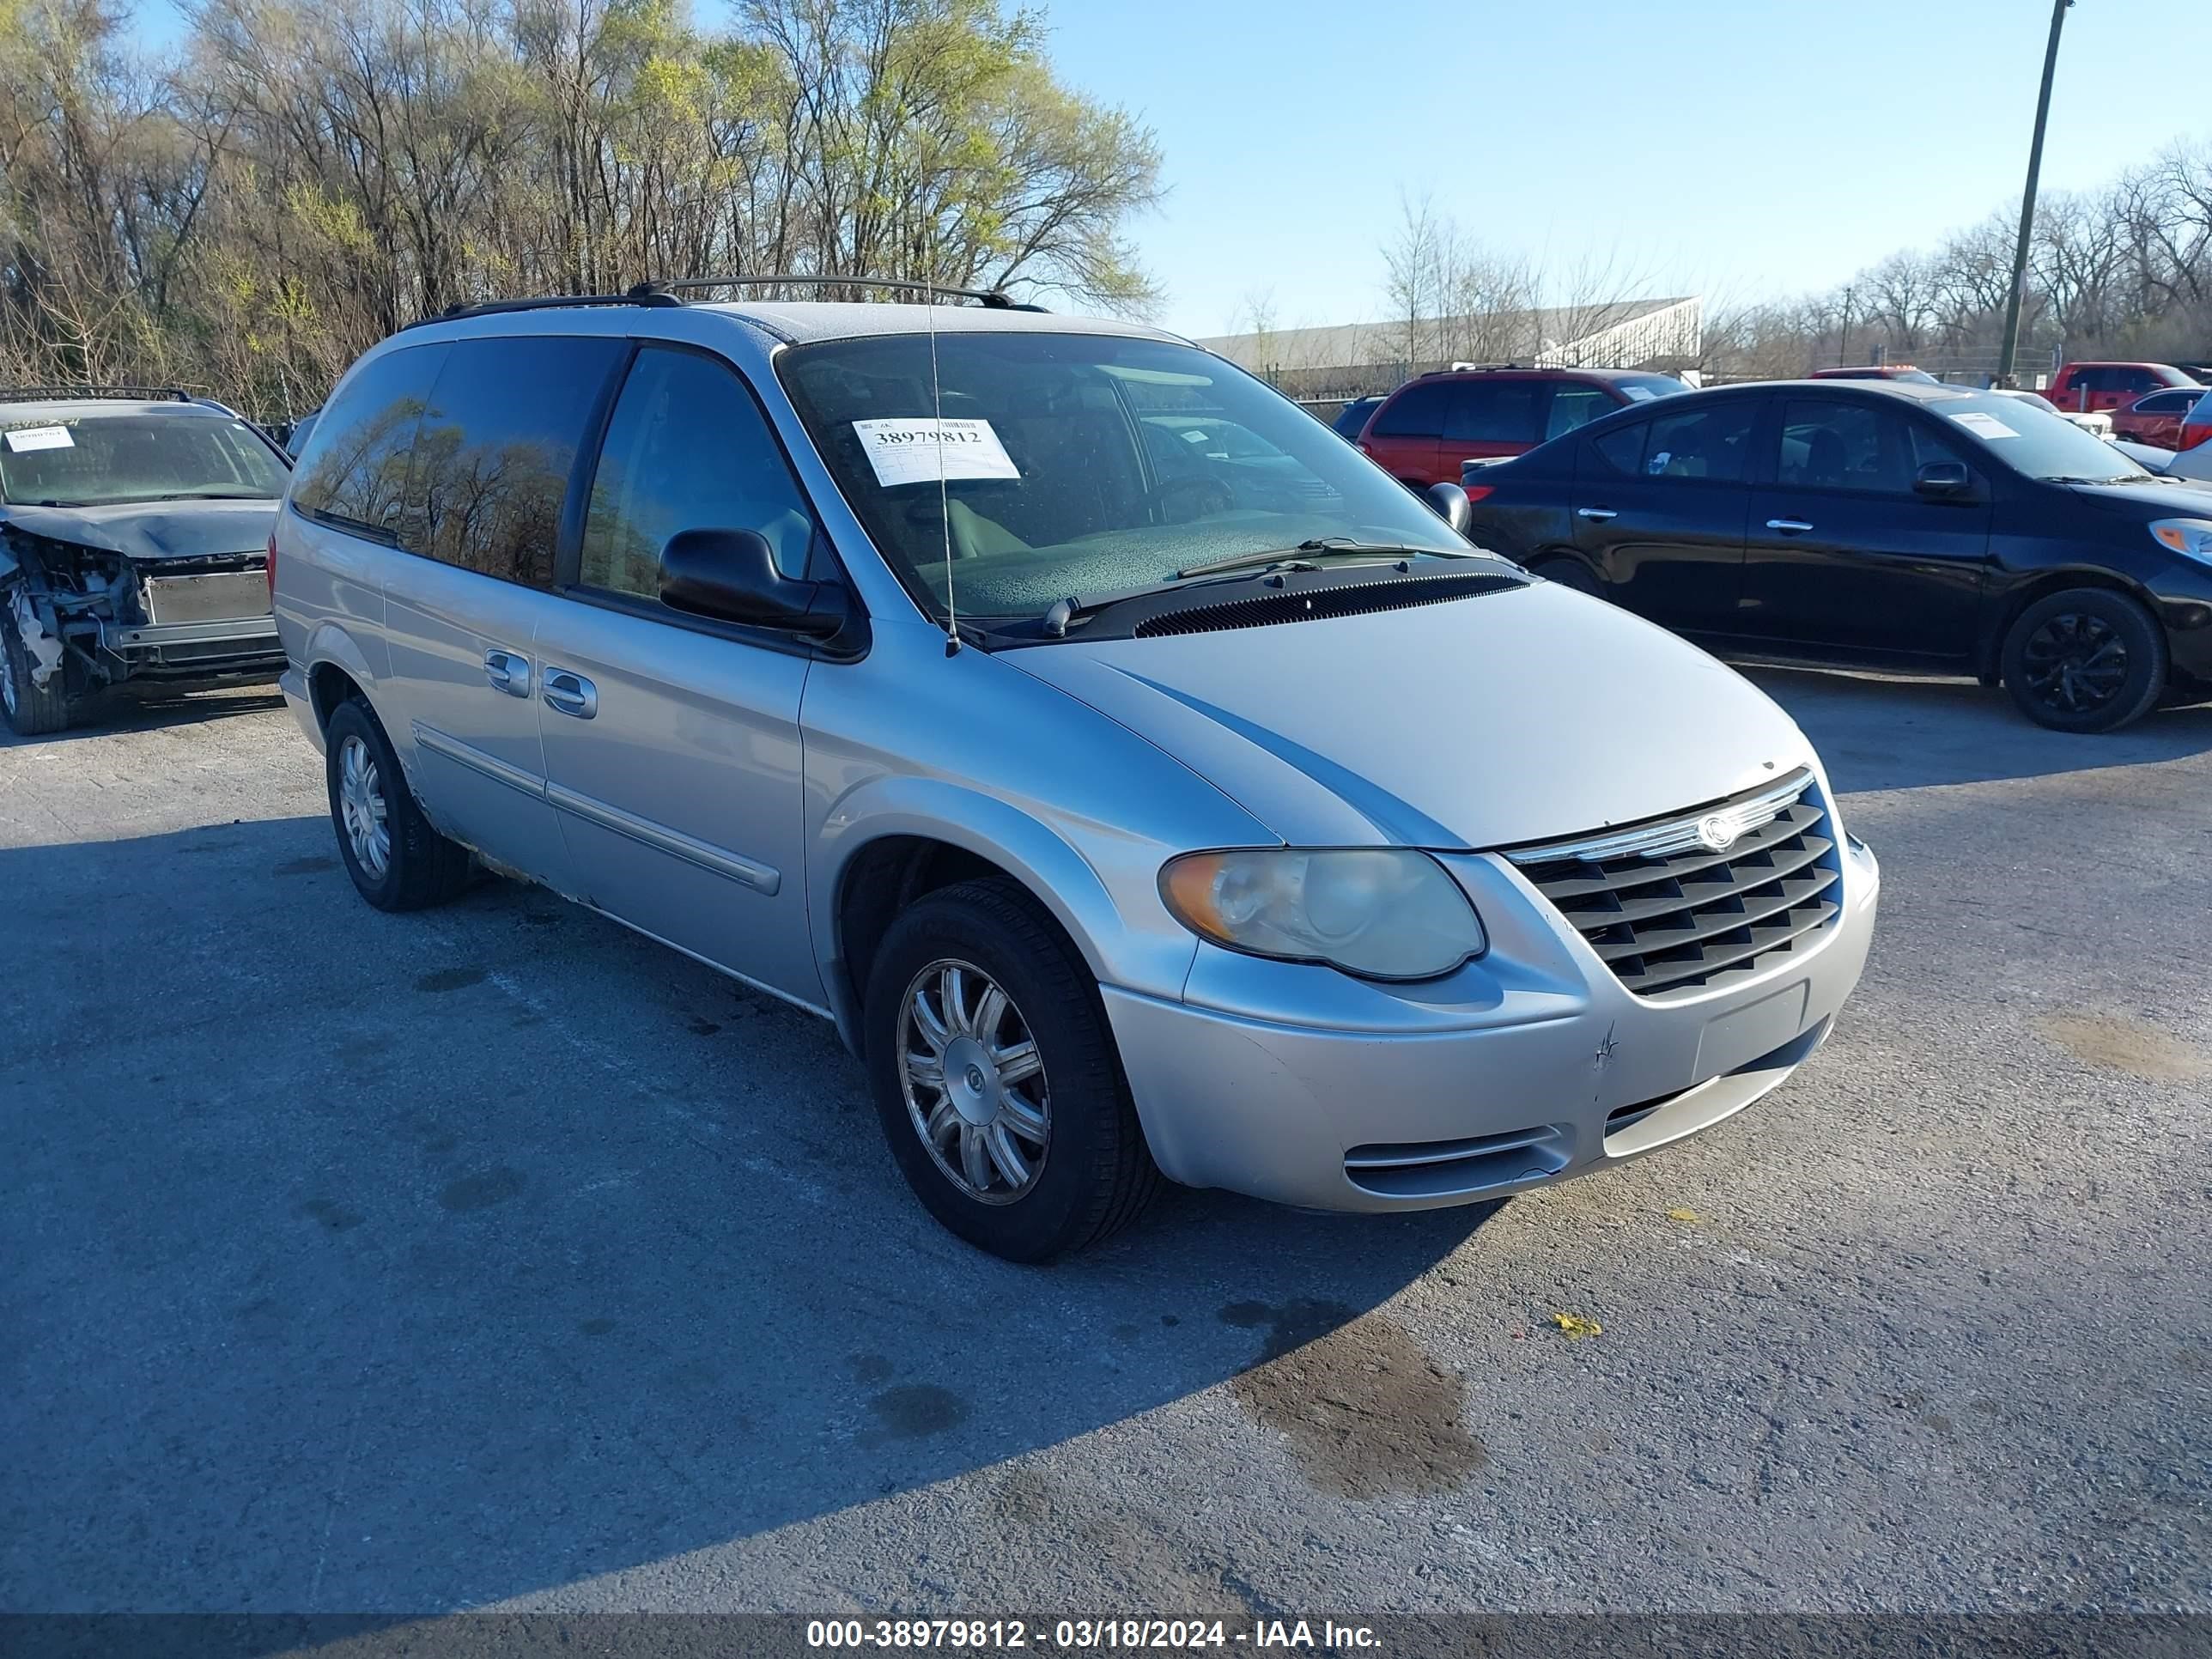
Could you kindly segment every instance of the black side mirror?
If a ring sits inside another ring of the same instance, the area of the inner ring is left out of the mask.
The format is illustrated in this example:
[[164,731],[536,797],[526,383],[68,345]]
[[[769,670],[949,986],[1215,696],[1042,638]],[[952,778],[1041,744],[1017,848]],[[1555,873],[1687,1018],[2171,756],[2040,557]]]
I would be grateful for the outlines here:
[[808,638],[828,639],[842,630],[850,618],[850,600],[842,585],[788,577],[777,569],[772,548],[763,537],[750,529],[703,528],[678,532],[664,546],[659,565],[659,598],[671,607],[715,619],[801,634]]
[[1921,465],[1916,475],[1913,489],[1919,495],[1934,500],[1959,500],[1971,496],[1973,488],[1972,475],[1965,463],[1952,461],[1937,461]]
[[1423,499],[1458,534],[1465,536],[1470,529],[1472,518],[1471,502],[1467,492],[1460,484],[1447,481],[1431,484],[1425,493]]

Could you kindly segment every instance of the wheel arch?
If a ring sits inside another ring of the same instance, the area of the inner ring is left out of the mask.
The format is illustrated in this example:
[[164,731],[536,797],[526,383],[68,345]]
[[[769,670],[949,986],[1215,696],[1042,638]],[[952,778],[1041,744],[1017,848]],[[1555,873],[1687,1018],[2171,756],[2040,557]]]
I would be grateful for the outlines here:
[[374,687],[377,680],[357,642],[342,628],[327,622],[318,625],[309,635],[305,653],[305,675],[311,704],[319,728],[326,731],[331,716],[339,703],[357,694],[374,709]]
[[2141,605],[2162,632],[2166,627],[2155,597],[2138,583],[2100,566],[2063,568],[2040,572],[2007,592],[1996,605],[1978,644],[1974,665],[1977,677],[1985,686],[2001,684],[2003,643],[2020,617],[2031,606],[2052,594],[2076,588],[2100,589],[2118,593]]
[[817,843],[808,891],[823,898],[810,904],[810,930],[832,1013],[847,1046],[860,1053],[861,1000],[873,952],[900,909],[929,891],[976,876],[1000,875],[1014,881],[1054,921],[1094,977],[1104,983],[1115,976],[1101,942],[1119,926],[1119,911],[1099,874],[1073,846],[1046,823],[1008,803],[942,780],[885,777],[874,780],[834,805]]

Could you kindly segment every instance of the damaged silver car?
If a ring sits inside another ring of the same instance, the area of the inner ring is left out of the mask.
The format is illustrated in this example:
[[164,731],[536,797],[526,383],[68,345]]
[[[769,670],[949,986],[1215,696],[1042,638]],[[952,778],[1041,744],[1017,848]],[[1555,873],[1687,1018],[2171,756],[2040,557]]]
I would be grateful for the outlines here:
[[284,663],[268,599],[267,544],[290,467],[281,450],[232,410],[179,391],[0,388],[0,711],[15,733],[37,736],[62,730],[104,689],[129,681],[159,681],[177,687],[243,678],[273,678]]

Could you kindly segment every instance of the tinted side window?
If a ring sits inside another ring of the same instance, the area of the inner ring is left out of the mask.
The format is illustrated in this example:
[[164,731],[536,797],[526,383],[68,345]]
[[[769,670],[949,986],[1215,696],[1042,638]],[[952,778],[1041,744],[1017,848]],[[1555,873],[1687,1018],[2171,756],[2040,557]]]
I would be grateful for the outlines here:
[[296,508],[317,520],[383,537],[393,534],[398,520],[416,426],[449,348],[441,343],[390,351],[362,368],[320,416],[299,453],[290,499]]
[[1448,411],[1443,436],[1447,442],[1513,442],[1532,444],[1537,441],[1536,406],[1541,387],[1539,382],[1521,380],[1475,380],[1459,383]]
[[1905,423],[1892,414],[1867,405],[1812,399],[1785,404],[1777,476],[1780,485],[1902,494],[1910,490],[1913,465]]
[[1746,455],[1759,405],[1748,400],[1671,412],[1605,434],[1594,446],[1609,464],[1625,472],[1649,478],[1673,478],[1738,483],[1745,477]]
[[1554,386],[1543,434],[1547,440],[1576,429],[1620,406],[1605,391],[1594,386],[1565,383]]
[[550,586],[560,514],[577,452],[605,381],[628,347],[620,340],[577,337],[495,337],[455,342],[418,428],[401,531],[401,545],[439,561],[508,580]]
[[767,538],[784,574],[803,574],[815,526],[802,494],[757,402],[732,370],[699,354],[649,347],[638,354],[617,404],[598,462],[583,538],[580,579],[583,586],[657,599],[660,552],[669,538],[685,529],[722,528],[754,530]]
[[1591,441],[1592,446],[1607,464],[1624,475],[1636,476],[1641,474],[1644,453],[1650,422],[1638,422],[1622,426]]
[[1408,387],[1384,407],[1374,423],[1372,436],[1437,437],[1441,434],[1451,391],[1449,383],[1431,382]]

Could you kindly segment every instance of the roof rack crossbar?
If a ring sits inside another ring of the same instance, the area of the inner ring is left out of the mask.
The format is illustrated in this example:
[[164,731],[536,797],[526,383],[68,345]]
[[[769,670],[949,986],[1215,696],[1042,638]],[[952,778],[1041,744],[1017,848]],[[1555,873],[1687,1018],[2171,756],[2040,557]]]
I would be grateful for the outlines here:
[[639,306],[660,307],[681,305],[683,301],[675,295],[634,291],[620,294],[550,295],[494,301],[449,307],[441,313],[404,325],[406,329],[476,317],[551,308],[605,306]]
[[990,309],[1043,312],[1042,306],[1018,301],[1000,289],[981,289],[933,283],[911,279],[884,279],[861,276],[811,274],[775,273],[753,276],[707,276],[668,279],[639,283],[629,291],[642,301],[648,295],[667,294],[681,289],[731,287],[840,287],[892,290],[970,299]]
[[0,386],[0,401],[57,400],[105,398],[190,402],[194,401],[194,394],[179,387],[143,386],[33,385]]

